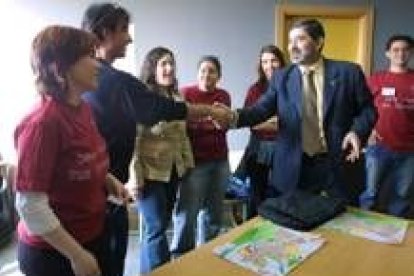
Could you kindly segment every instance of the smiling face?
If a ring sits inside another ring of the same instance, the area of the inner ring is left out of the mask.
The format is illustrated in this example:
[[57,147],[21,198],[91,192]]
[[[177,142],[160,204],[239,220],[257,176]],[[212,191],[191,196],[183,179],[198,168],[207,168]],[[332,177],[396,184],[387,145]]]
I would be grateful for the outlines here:
[[169,87],[175,84],[175,62],[173,58],[170,54],[164,54],[157,62],[155,75],[156,83],[160,86],[165,87]]
[[275,69],[277,69],[281,67],[281,63],[274,53],[265,52],[261,54],[260,61],[260,65],[265,75],[267,80],[269,81]]
[[214,63],[210,61],[204,61],[200,63],[198,70],[198,86],[201,91],[210,91],[215,89],[220,77],[218,69]]
[[319,40],[314,40],[306,31],[304,27],[297,27],[292,29],[289,33],[289,39],[288,48],[290,56],[292,63],[303,65],[310,65],[316,62],[320,57],[320,52],[322,48],[323,44],[323,38],[319,38]]

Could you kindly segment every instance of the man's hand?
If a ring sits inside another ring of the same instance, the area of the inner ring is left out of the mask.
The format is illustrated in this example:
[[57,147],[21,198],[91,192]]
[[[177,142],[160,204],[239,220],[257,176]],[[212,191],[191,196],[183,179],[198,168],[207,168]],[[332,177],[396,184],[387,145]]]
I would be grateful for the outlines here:
[[373,129],[368,139],[367,144],[370,145],[374,145],[378,143],[378,142],[382,140],[382,138],[375,129]]
[[213,103],[215,104],[211,107],[210,114],[211,118],[215,121],[223,128],[228,128],[234,120],[235,112],[233,111],[227,106],[221,103]]
[[345,157],[346,161],[352,162],[352,163],[359,159],[360,156],[361,146],[360,140],[356,133],[352,131],[349,131],[345,136],[342,143],[342,150],[346,152],[347,154]]

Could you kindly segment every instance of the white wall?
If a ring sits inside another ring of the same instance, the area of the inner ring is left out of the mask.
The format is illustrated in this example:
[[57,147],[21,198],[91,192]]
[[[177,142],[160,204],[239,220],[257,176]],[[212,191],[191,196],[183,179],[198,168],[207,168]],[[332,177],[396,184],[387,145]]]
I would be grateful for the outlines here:
[[[263,45],[274,41],[274,0],[152,0],[124,0],[119,2],[130,10],[135,29],[134,52],[137,58],[137,72],[145,53],[153,47],[161,45],[171,48],[176,55],[180,85],[184,85],[195,81],[197,60],[203,55],[212,53],[220,58],[223,68],[223,75],[221,86],[231,93],[234,107],[241,107],[247,88],[256,78],[256,59],[259,48]],[[12,142],[11,135],[15,125],[32,103],[35,96],[29,64],[30,44],[35,34],[48,24],[62,24],[79,26],[83,12],[90,3],[96,1],[84,0],[73,1],[69,0],[0,0],[0,24],[2,40],[0,54],[2,83],[0,95],[0,133],[1,141],[0,150],[7,155],[11,155]],[[229,138],[232,149],[242,149],[247,141],[247,131],[233,131]]]
[[[262,45],[274,42],[274,16],[275,0],[172,0],[136,0],[131,7],[135,23],[135,41],[138,64],[141,64],[144,54],[153,47],[160,45],[168,47],[176,54],[178,73],[180,86],[195,82],[198,59],[203,55],[210,54],[216,55],[220,58],[223,69],[222,80],[220,85],[231,93],[233,108],[242,106],[246,92],[249,86],[256,78],[256,64],[258,52]],[[231,150],[242,150],[247,141],[248,133],[245,129],[229,132],[228,138]]]
[[[160,45],[170,47],[176,55],[180,86],[194,81],[196,74],[196,63],[201,55],[212,54],[219,56],[223,66],[223,77],[221,86],[231,92],[234,107],[241,107],[247,89],[256,77],[256,64],[257,54],[261,46],[275,41],[275,5],[282,0],[120,0],[120,4],[126,7],[131,12],[135,30],[134,52],[136,57],[136,73],[145,53],[151,48]],[[2,63],[0,70],[1,81],[0,92],[0,151],[4,152],[3,148],[11,148],[10,135],[18,116],[31,103],[34,93],[31,83],[31,75],[28,62],[30,42],[36,32],[47,24],[65,24],[79,26],[83,11],[92,0],[0,0],[0,33],[2,40],[0,44],[0,59]],[[414,36],[411,21],[414,1],[409,0],[326,0],[288,0],[293,4],[363,5],[373,3],[375,7],[374,54],[374,70],[384,66],[383,48],[385,41],[391,33],[404,32]],[[247,131],[232,131],[229,138],[232,150],[242,150],[247,140]]]
[[16,124],[27,111],[35,100],[36,94],[33,84],[33,78],[29,62],[31,42],[35,34],[48,24],[55,24],[60,23],[72,25],[77,23],[80,19],[81,13],[77,10],[83,10],[83,7],[90,1],[63,1],[41,0],[34,1],[26,0],[0,0],[0,32],[1,36],[0,51],[0,59],[2,63],[0,70],[1,81],[0,92],[0,152],[4,155],[6,159],[13,161],[15,159],[12,138],[12,134]]

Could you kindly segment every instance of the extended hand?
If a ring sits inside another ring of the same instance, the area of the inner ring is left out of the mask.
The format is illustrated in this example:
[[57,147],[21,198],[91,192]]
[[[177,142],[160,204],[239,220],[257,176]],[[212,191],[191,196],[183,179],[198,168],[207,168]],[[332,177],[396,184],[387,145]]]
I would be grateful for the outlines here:
[[347,152],[348,153],[345,157],[346,161],[354,162],[359,159],[360,155],[361,147],[360,139],[359,138],[355,132],[352,131],[347,133],[343,140],[342,145],[342,150]]
[[210,117],[211,115],[212,119],[216,121],[220,126],[224,128],[228,128],[234,118],[234,112],[227,106],[221,103],[214,103],[214,104],[211,108],[210,113],[211,111]]

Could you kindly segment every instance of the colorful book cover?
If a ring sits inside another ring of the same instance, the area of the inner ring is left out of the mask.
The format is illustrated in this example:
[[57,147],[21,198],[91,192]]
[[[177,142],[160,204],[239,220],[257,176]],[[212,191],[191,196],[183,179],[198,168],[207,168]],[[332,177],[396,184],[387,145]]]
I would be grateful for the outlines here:
[[323,245],[324,240],[320,235],[295,231],[272,223],[268,221],[262,221],[245,232],[231,242],[225,244],[214,249],[214,253],[229,261],[251,270],[261,275],[272,275],[281,276],[286,275],[294,268],[304,261],[307,257],[318,249]]
[[403,219],[386,215],[371,212],[358,209],[350,208],[348,211],[323,225],[324,228],[337,230],[341,232],[360,237],[379,242],[391,244],[397,244],[402,243],[403,240],[408,227],[408,221]]

